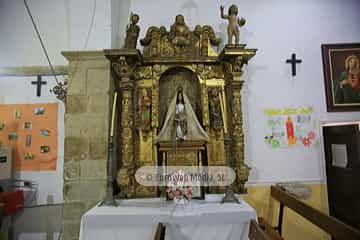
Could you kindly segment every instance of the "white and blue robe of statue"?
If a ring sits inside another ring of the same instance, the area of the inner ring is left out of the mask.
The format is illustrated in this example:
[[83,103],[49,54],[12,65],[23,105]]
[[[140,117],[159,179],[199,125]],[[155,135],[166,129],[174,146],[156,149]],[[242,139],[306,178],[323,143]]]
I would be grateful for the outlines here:
[[164,124],[156,139],[156,142],[171,142],[175,140],[180,140],[203,141],[209,141],[209,136],[202,127],[198,120],[189,100],[186,94],[183,92],[184,103],[177,103],[177,92],[172,99],[167,112]]

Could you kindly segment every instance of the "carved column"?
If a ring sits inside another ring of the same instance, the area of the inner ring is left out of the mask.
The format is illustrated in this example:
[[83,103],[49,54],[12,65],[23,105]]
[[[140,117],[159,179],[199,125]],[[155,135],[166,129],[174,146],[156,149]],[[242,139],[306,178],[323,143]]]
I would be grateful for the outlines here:
[[[226,83],[226,88],[228,93],[230,104],[229,103],[231,114],[227,116],[231,116],[231,119],[229,119],[231,127],[231,133],[232,145],[231,149],[232,153],[232,165],[235,170],[237,174],[237,181],[235,185],[235,190],[239,192],[245,192],[244,185],[248,179],[249,173],[249,167],[245,164],[244,159],[244,137],[242,112],[241,95],[242,86],[244,81],[241,80],[241,72],[232,71],[231,76],[233,81]],[[233,66],[234,71],[236,67]],[[232,64],[238,64],[237,62]]]
[[135,197],[136,189],[135,173],[139,164],[135,160],[135,131],[135,125],[134,90],[135,86],[134,77],[134,69],[137,63],[141,61],[141,54],[136,50],[127,50],[121,49],[119,50],[104,50],[106,57],[111,61],[111,65],[113,76],[115,79],[115,88],[118,92],[120,96],[118,103],[118,108],[120,108],[120,116],[117,118],[121,121],[118,126],[120,137],[119,145],[121,149],[120,153],[121,167],[118,173],[117,180],[121,186],[124,194],[128,197]]
[[228,122],[229,134],[231,141],[231,156],[230,163],[236,173],[237,178],[234,184],[234,191],[242,193],[246,193],[245,184],[248,179],[250,169],[244,161],[244,136],[242,112],[242,107],[241,92],[244,81],[241,79],[242,73],[242,68],[244,64],[247,64],[248,60],[255,55],[257,49],[245,49],[245,45],[241,45],[237,47],[225,47],[219,57],[220,61],[223,63],[225,75],[225,85],[228,108]]

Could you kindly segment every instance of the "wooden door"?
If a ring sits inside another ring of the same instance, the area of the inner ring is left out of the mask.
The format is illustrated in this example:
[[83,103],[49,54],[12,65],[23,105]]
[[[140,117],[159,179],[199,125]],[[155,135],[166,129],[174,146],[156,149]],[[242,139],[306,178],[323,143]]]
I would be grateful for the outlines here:
[[327,126],[323,127],[324,144],[326,168],[328,196],[330,215],[351,226],[360,229],[360,137],[359,124],[355,124],[335,126]]

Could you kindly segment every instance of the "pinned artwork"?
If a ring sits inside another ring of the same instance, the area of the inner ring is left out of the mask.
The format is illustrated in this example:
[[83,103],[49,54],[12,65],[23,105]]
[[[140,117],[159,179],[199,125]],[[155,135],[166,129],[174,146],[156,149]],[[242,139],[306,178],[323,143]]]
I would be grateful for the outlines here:
[[24,125],[24,129],[31,129],[31,124],[32,126],[31,122],[25,122]]
[[14,132],[10,133],[8,135],[8,140],[11,140],[9,141],[13,140],[17,140],[18,136],[18,134]]
[[0,131],[4,129],[5,128],[5,124],[1,122],[0,123]]
[[40,153],[49,153],[50,151],[50,147],[48,146],[40,146]]
[[28,152],[27,151],[24,155],[24,160],[33,160],[34,159],[34,155],[32,153]]
[[266,133],[264,137],[265,143],[274,149],[282,147],[302,146],[309,147],[315,145],[319,143],[318,130],[318,122],[314,116],[314,111],[312,107],[304,107],[302,108],[266,109],[264,111],[267,118],[266,129]]
[[14,120],[19,120],[21,117],[21,110],[18,108],[17,107],[14,111]]
[[40,136],[42,136],[46,137],[50,136],[50,130],[45,129],[41,129],[40,132]]
[[26,147],[30,147],[31,146],[31,142],[32,136],[30,135],[26,135],[25,145]]
[[42,107],[36,107],[34,111],[34,114],[37,115],[43,115],[45,113],[45,109]]
[[0,104],[1,122],[5,127],[1,130],[0,139],[3,145],[12,147],[13,151],[13,169],[16,171],[47,171],[56,170],[57,156],[58,126],[57,116],[58,114],[58,103],[51,103],[47,104],[43,104]]

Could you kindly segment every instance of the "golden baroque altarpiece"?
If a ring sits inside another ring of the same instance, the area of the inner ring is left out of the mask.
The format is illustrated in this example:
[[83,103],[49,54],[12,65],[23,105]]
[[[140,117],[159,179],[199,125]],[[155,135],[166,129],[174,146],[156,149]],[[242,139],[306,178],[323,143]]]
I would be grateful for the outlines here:
[[[227,165],[224,141],[224,126],[232,142],[230,165],[235,170],[237,178],[233,186],[235,192],[244,193],[246,190],[244,186],[249,177],[249,168],[244,161],[244,136],[242,115],[241,90],[243,85],[242,74],[242,68],[256,53],[256,49],[247,49],[244,44],[233,45],[229,44],[218,54],[214,49],[220,42],[211,26],[196,26],[192,32],[186,25],[182,16],[178,15],[169,31],[164,27],[150,27],[147,31],[145,37],[139,41],[143,47],[142,54],[138,49],[130,48],[104,50],[105,55],[111,62],[112,74],[116,83],[115,90],[119,92],[117,129],[118,167],[117,180],[129,197],[136,197],[155,196],[159,190],[153,187],[145,187],[136,183],[134,175],[137,169],[142,166],[171,165],[194,165],[199,164],[211,166],[223,166]],[[198,120],[208,136],[208,141],[194,141],[190,139],[179,142],[175,155],[172,150],[172,142],[160,142],[156,140],[165,120],[166,115],[171,99],[180,87],[187,95]],[[221,114],[220,102],[223,101],[225,116]],[[214,188],[207,189],[211,192],[216,192],[221,190]]]

